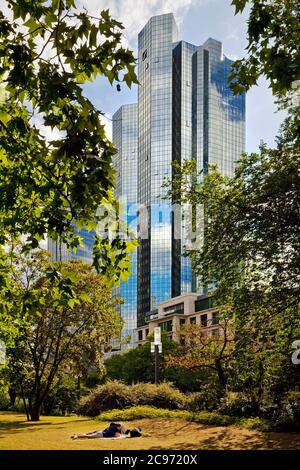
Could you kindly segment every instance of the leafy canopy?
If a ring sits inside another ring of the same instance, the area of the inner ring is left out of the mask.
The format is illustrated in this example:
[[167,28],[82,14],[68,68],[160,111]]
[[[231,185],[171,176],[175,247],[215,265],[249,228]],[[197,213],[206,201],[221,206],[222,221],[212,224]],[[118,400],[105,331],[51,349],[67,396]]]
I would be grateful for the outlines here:
[[64,374],[82,377],[93,367],[100,371],[102,367],[102,359],[104,351],[111,339],[119,336],[122,326],[122,321],[115,308],[118,299],[112,300],[111,290],[102,276],[97,274],[90,265],[75,261],[51,265],[46,255],[41,249],[24,256],[20,247],[13,250],[14,266],[12,273],[14,287],[9,312],[11,322],[18,326],[18,335],[8,349],[8,360],[6,367],[10,387],[28,398],[28,409],[31,419],[38,419],[41,407],[49,392],[55,385],[58,377]]
[[[0,13],[0,78],[1,82],[0,117],[0,245],[23,234],[27,236],[27,249],[36,248],[45,234],[54,239],[59,239],[75,250],[81,243],[80,237],[75,233],[75,225],[91,230],[97,227],[97,208],[103,204],[115,205],[111,192],[114,182],[114,172],[112,168],[112,157],[116,151],[113,144],[107,139],[101,119],[101,113],[83,93],[82,84],[104,75],[111,83],[123,81],[129,86],[138,82],[134,71],[135,61],[132,52],[121,45],[121,32],[123,25],[111,18],[108,10],[103,10],[97,18],[90,16],[86,10],[79,11],[74,0],[37,0],[33,2],[21,0],[6,0],[6,4],[12,15]],[[128,253],[135,245],[116,236],[111,244],[106,237],[96,235],[94,251],[96,269],[106,273],[111,280],[115,280],[130,267]],[[46,140],[45,134],[53,136]]]
[[299,0],[232,0],[231,4],[235,7],[236,14],[241,13],[249,3],[250,11],[248,23],[248,35],[247,56],[241,60],[235,61],[231,76],[232,82],[231,87],[235,93],[245,92],[257,83],[258,78],[263,75],[269,80],[274,95],[283,97],[300,78],[300,30],[299,26],[300,20],[300,5]]

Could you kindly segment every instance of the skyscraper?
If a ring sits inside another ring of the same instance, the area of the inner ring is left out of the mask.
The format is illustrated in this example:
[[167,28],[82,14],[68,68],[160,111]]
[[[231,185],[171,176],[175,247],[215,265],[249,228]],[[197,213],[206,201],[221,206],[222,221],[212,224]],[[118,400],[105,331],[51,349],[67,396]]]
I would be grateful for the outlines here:
[[53,240],[50,238],[48,238],[47,243],[47,248],[51,255],[51,261],[57,261],[80,260],[87,263],[92,264],[93,260],[93,255],[92,255],[94,239],[95,232],[93,230],[89,231],[84,228],[79,231],[75,228],[75,233],[81,237],[83,246],[78,247],[75,254],[71,249],[67,249],[66,245],[58,240]]
[[[115,197],[120,198],[122,205],[123,217],[126,221],[132,232],[136,234],[137,222],[137,160],[138,152],[137,143],[138,139],[137,118],[137,104],[129,104],[120,108],[113,116],[113,140],[117,149],[117,153],[114,157],[113,162],[116,173]],[[119,348],[124,349],[134,345],[134,334],[137,323],[137,252],[135,251],[131,256],[131,275],[126,283],[122,281],[114,290],[114,294],[124,299],[124,304],[120,305],[119,309],[124,322],[124,327],[122,331],[122,338],[129,338],[128,342],[119,345]],[[118,348],[118,345],[114,345]]]
[[206,172],[209,164],[217,164],[223,174],[232,175],[237,161],[245,147],[245,96],[233,96],[228,84],[228,76],[232,61],[223,55],[221,42],[210,38],[200,47],[179,40],[178,30],[172,13],[152,17],[138,35],[138,77],[140,82],[138,100],[138,203],[148,208],[148,219],[140,210],[139,227],[146,226],[147,237],[140,238],[140,246],[138,250],[138,271],[137,322],[139,326],[145,323],[148,314],[156,308],[161,301],[193,290],[195,286],[190,261],[182,255],[183,236],[178,240],[174,235],[174,219],[170,205],[162,199],[163,191],[162,186],[164,178],[172,178],[172,161],[181,162],[185,159],[196,159],[198,169]]

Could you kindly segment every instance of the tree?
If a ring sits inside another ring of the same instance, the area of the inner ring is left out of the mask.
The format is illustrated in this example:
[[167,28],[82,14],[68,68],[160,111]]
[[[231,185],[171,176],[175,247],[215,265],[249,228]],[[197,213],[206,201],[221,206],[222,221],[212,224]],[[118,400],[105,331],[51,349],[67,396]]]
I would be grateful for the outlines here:
[[[111,356],[105,362],[106,373],[104,377],[106,379],[118,380],[129,384],[141,382],[154,382],[154,354],[151,352],[150,343],[154,335],[150,335],[147,342],[140,347],[132,349],[125,353]],[[195,369],[192,370],[178,365],[174,367],[168,362],[168,357],[177,355],[179,350],[179,345],[168,337],[167,333],[162,330],[162,352],[159,359],[159,379],[171,382],[183,392],[197,391],[202,383],[207,380],[207,375],[206,371]]]
[[212,370],[216,376],[220,393],[224,394],[228,380],[229,370],[233,361],[234,335],[230,321],[230,312],[223,309],[222,315],[219,311],[219,321],[217,335],[213,336],[203,330],[203,326],[196,324],[188,324],[183,326],[178,332],[183,340],[181,346],[175,355],[169,355],[167,358],[167,365],[170,367],[181,367],[189,370],[206,369]]
[[[152,382],[154,379],[154,355],[150,350],[150,343],[153,338],[153,334],[148,337],[147,343],[140,347],[132,349],[123,354],[112,356],[106,360],[105,364],[107,377],[111,379],[121,380],[129,384],[139,382]],[[166,379],[165,374],[165,370],[164,359],[165,355],[169,354],[177,348],[176,343],[169,339],[166,333],[162,331],[162,341],[163,353],[160,358],[160,377]]]
[[[198,175],[196,161],[184,162],[182,166],[175,164],[175,178],[169,184],[169,197],[176,202],[189,202],[193,207],[204,205],[204,238],[202,246],[185,252],[191,257],[194,269],[206,287],[212,282],[215,287],[214,293],[215,305],[231,305],[231,319],[235,332],[234,365],[227,387],[249,394],[258,412],[266,398],[277,405],[285,392],[296,387],[300,377],[291,361],[293,341],[299,338],[300,254],[300,181],[299,177],[300,157],[300,110],[298,81],[300,73],[299,62],[299,1],[269,1],[253,0],[248,26],[248,57],[235,63],[230,77],[232,90],[236,93],[247,91],[262,74],[269,80],[274,94],[288,113],[275,147],[271,149],[262,144],[258,153],[241,155],[233,178],[222,176],[217,167],[211,166],[207,175]],[[248,0],[233,0],[237,13],[245,8]]]
[[[104,349],[111,339],[119,335],[122,325],[122,321],[116,312],[114,302],[111,298],[111,291],[103,277],[94,272],[92,267],[78,261],[60,263],[60,273],[47,263],[41,262],[39,277],[36,269],[31,270],[30,266],[35,259],[38,264],[43,252],[39,251],[29,256],[22,256],[15,270],[16,287],[14,292],[15,306],[11,312],[11,319],[19,324],[19,334],[15,345],[9,352],[8,358],[12,373],[15,373],[16,385],[27,384],[21,391],[23,398],[28,400],[28,412],[32,421],[39,420],[42,405],[60,375],[64,373],[79,377],[85,375],[91,366],[101,369]],[[29,276],[23,276],[26,270]]]
[[[101,112],[83,95],[82,84],[101,75],[107,78],[111,83],[123,81],[129,86],[138,82],[134,71],[135,61],[132,52],[121,45],[121,24],[110,17],[108,10],[103,10],[98,18],[91,17],[86,10],[78,11],[74,0],[38,0],[31,2],[20,0],[8,0],[4,3],[11,14],[0,13],[0,78],[2,83],[0,109],[0,244],[2,245],[25,234],[27,241],[27,249],[34,249],[45,235],[55,239],[59,239],[74,250],[82,242],[73,227],[95,229],[101,217],[97,217],[97,209],[102,205],[118,208],[111,191],[114,183],[114,172],[112,168],[112,157],[116,151],[113,144],[107,139],[101,119]],[[130,268],[128,252],[134,249],[132,243],[117,235],[112,242],[98,233],[95,238],[94,253],[94,264],[97,270],[105,273],[110,280],[115,281]],[[53,135],[52,140],[46,139],[40,127]]]
[[248,54],[244,59],[235,61],[231,77],[232,81],[232,89],[236,92],[248,91],[252,86],[256,84],[259,77],[263,75],[269,80],[274,95],[280,97],[285,96],[300,77],[300,52],[299,48],[300,36],[300,5],[299,0],[274,0],[270,1],[262,0],[231,0],[237,14],[243,11],[247,4],[251,5],[248,23],[248,43],[247,48]]

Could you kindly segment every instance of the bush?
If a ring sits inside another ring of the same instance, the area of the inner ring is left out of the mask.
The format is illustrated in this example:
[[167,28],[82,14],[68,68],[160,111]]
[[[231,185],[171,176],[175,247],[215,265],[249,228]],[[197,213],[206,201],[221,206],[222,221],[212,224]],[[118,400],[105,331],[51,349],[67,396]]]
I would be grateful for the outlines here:
[[186,396],[181,392],[169,383],[165,382],[157,385],[149,383],[139,383],[132,386],[130,388],[133,398],[134,403],[138,405],[146,405],[153,406],[157,408],[176,409],[182,409],[186,407],[187,401]]
[[198,392],[193,393],[188,396],[187,402],[187,406],[190,411],[194,412],[206,410],[204,411],[212,411],[217,409],[220,403],[220,398],[218,392],[214,387],[209,390],[205,389]]
[[150,406],[137,406],[121,410],[117,409],[101,413],[97,420],[104,421],[128,421],[148,418],[149,419],[166,418],[170,419],[173,418],[188,420],[192,419],[191,418],[191,414],[187,411],[179,410],[173,410],[161,409]]
[[162,383],[157,385],[148,383],[141,383],[129,386],[117,381],[108,381],[106,384],[98,386],[90,395],[81,399],[78,409],[79,414],[94,417],[98,415],[102,412],[114,409],[123,409],[127,407],[142,405],[154,406],[158,408],[177,409],[183,409],[186,404],[186,399],[185,395],[168,383]]
[[237,419],[231,416],[222,415],[216,412],[212,412],[202,411],[197,413],[193,413],[191,417],[191,421],[203,424],[215,425],[220,426],[228,426],[237,423]]
[[9,396],[6,390],[0,388],[0,411],[4,411],[8,410],[10,401],[9,398]]
[[77,407],[78,403],[78,390],[77,385],[73,379],[66,377],[64,377],[49,393],[44,402],[43,407],[43,414],[60,416],[68,414],[75,411]]
[[134,421],[142,419],[180,419],[203,424],[217,426],[222,426],[239,425],[247,428],[248,429],[256,429],[262,431],[267,431],[271,430],[269,423],[265,420],[258,418],[239,419],[231,416],[222,415],[215,412],[204,412],[192,413],[188,411],[180,410],[170,410],[148,406],[135,406],[122,410],[116,409],[109,411],[102,412],[97,419],[100,421],[108,422],[117,421]]
[[244,395],[240,393],[233,392],[229,392],[225,397],[220,400],[221,403],[218,410],[222,414],[233,416],[244,417],[249,417],[256,413],[254,407],[253,402]]
[[257,417],[253,418],[245,418],[240,420],[238,424],[248,429],[257,430],[264,432],[273,430],[272,429],[270,424],[267,420]]
[[300,431],[300,391],[290,391],[285,394],[282,400],[282,408],[275,421],[274,426],[276,430],[285,431]]
[[108,381],[106,384],[97,386],[93,392],[87,396],[81,399],[78,408],[78,413],[87,416],[94,417],[99,415],[103,411],[114,409],[122,409],[134,405],[132,394],[129,387],[118,381]]

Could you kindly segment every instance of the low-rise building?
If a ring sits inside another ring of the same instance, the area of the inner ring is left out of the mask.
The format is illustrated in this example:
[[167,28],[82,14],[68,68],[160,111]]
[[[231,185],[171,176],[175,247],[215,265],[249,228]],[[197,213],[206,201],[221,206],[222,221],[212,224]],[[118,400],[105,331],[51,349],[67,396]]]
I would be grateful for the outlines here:
[[160,327],[162,331],[166,331],[171,339],[178,342],[180,341],[180,329],[187,324],[197,324],[203,331],[203,335],[214,336],[219,336],[220,330],[218,315],[218,308],[213,306],[213,298],[205,295],[200,295],[196,293],[187,293],[171,299],[161,302],[157,310],[152,311],[146,318],[147,324],[136,329],[137,335],[136,341],[139,347],[147,342],[147,336],[152,333],[155,327]]

